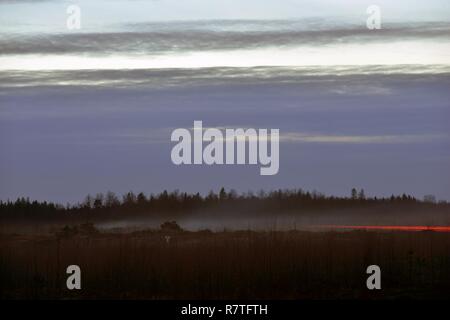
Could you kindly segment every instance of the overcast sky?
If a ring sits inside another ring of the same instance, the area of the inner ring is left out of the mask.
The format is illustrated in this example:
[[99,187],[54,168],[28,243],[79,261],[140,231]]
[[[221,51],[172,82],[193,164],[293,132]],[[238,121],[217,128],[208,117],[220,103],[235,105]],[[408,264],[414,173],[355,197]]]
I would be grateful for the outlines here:
[[[81,30],[66,29],[66,8],[72,1],[0,1],[0,199],[28,196],[43,200],[79,202],[86,194],[112,190],[119,193],[130,191],[158,192],[164,189],[206,192],[223,186],[241,191],[293,187],[319,190],[330,194],[347,195],[352,187],[365,188],[368,195],[412,194],[419,197],[429,193],[450,201],[450,92],[450,9],[448,1],[380,1],[382,30],[366,29],[366,9],[373,1],[205,1],[165,1],[76,1],[81,9]],[[261,178],[257,166],[187,166],[175,167],[170,160],[170,133],[175,128],[192,126],[194,120],[202,120],[206,126],[233,127],[279,128],[282,137],[279,175]]]

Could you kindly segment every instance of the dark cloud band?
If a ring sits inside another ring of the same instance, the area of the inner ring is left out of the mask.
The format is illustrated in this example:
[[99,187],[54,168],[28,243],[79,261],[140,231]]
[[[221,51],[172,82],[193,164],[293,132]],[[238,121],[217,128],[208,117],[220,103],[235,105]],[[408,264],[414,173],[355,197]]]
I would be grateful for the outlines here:
[[0,55],[23,54],[56,54],[83,53],[102,54],[117,53],[154,54],[178,53],[182,52],[245,49],[308,45],[312,46],[338,44],[379,42],[424,39],[444,41],[450,40],[450,23],[437,23],[406,25],[387,25],[381,30],[374,32],[363,27],[345,26],[318,25],[316,30],[302,30],[300,24],[288,25],[281,23],[277,31],[275,22],[270,23],[267,31],[254,31],[261,22],[254,22],[248,27],[250,31],[243,31],[245,22],[236,22],[230,26],[230,22],[214,22],[209,27],[205,22],[169,24],[165,23],[156,24],[130,25],[124,27],[124,31],[114,32],[51,34],[30,35],[0,34]]

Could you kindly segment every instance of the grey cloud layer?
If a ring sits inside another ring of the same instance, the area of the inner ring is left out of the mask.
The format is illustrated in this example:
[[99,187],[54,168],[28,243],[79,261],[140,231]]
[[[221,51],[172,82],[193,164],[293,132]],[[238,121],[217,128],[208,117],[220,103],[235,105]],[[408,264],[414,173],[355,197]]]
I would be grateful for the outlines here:
[[362,26],[357,27],[349,25],[335,25],[316,23],[308,23],[306,28],[300,23],[290,23],[273,21],[269,22],[257,21],[248,22],[242,21],[207,22],[134,24],[123,27],[123,31],[111,32],[83,33],[64,33],[56,34],[24,35],[4,34],[0,35],[0,54],[42,54],[93,53],[101,54],[116,53],[159,54],[192,51],[247,49],[276,46],[277,47],[289,46],[334,44],[421,39],[433,39],[450,40],[450,23],[435,23],[408,25],[402,24],[387,25],[381,30],[374,32]]
[[[398,65],[396,66],[347,66],[325,67],[271,67],[231,68],[222,67],[212,68],[190,69],[110,70],[41,71],[5,71],[0,73],[0,94],[4,89],[5,93],[12,88],[28,87],[85,86],[119,88],[141,87],[154,88],[185,87],[212,85],[228,85],[237,84],[241,85],[262,84],[315,84],[322,88],[328,88],[328,92],[337,95],[387,94],[392,90],[381,85],[391,78],[417,81],[419,73],[422,81],[433,80],[439,77],[447,80],[450,76],[450,67],[446,65]],[[370,74],[370,79],[366,78]]]

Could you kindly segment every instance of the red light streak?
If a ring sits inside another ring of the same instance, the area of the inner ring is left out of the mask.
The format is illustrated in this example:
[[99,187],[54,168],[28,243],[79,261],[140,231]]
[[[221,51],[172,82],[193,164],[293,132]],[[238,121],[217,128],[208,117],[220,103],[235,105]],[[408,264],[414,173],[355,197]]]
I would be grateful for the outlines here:
[[446,232],[450,232],[450,226],[398,226],[366,225],[324,225],[326,226],[319,226],[323,228],[342,229],[367,230],[376,230],[397,231],[425,231]]

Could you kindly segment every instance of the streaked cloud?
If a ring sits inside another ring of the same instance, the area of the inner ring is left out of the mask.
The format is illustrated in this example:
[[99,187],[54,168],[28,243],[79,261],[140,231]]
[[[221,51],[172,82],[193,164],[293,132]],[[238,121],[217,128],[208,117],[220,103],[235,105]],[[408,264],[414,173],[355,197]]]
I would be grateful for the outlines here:
[[[119,70],[189,68],[280,66],[289,67],[323,66],[414,65],[450,65],[450,23],[443,22],[437,23],[395,24],[385,26],[382,30],[372,31],[364,27],[345,24],[334,25],[329,21],[313,20],[304,25],[295,20],[289,23],[277,21],[213,21],[136,24],[120,26],[117,32],[93,32],[28,35],[9,33],[0,34],[0,70],[25,70],[34,71],[67,70]],[[271,27],[264,27],[265,23]],[[256,31],[259,26],[262,30]]]
[[316,143],[339,144],[388,144],[423,143],[446,140],[448,141],[450,137],[446,135],[426,134],[415,134],[393,135],[338,135],[322,134],[300,133],[283,133],[280,138],[281,142],[298,143]]
[[[249,67],[245,68],[231,67],[224,67],[193,69],[179,69],[169,68],[165,69],[103,70],[43,70],[39,71],[21,70],[4,71],[0,73],[0,88],[47,87],[82,87],[86,86],[95,87],[126,88],[135,87],[159,88],[231,84],[262,84],[266,83],[287,84],[321,84],[324,91],[338,96],[385,95],[392,93],[393,88],[387,85],[386,80],[391,79],[403,79],[407,77],[414,81],[426,81],[431,77],[447,78],[450,74],[450,65],[373,65],[369,66],[318,66],[296,67]],[[364,77],[370,75],[371,81]]]
[[363,25],[356,26],[348,24],[336,25],[326,21],[320,20],[315,23],[300,21],[292,21],[287,23],[283,21],[241,21],[214,21],[155,23],[146,23],[118,26],[116,31],[110,33],[108,25],[102,32],[55,33],[34,35],[14,34],[1,34],[0,39],[1,54],[97,54],[117,54],[130,53],[152,55],[169,54],[198,51],[224,51],[228,50],[279,47],[288,47],[348,44],[408,41],[416,41],[422,39],[441,41],[450,41],[450,23],[444,22],[437,23],[391,24],[378,31],[369,30]]
[[[279,140],[282,143],[335,144],[417,144],[447,141],[450,142],[450,136],[446,134],[431,134],[427,133],[419,134],[378,134],[370,135],[340,134],[301,132],[286,132],[280,131]],[[105,145],[156,144],[172,144],[170,137],[171,133],[175,128],[157,128],[145,130],[112,131],[108,132],[88,133],[79,132],[75,134],[64,134],[57,136],[52,135],[30,136],[29,139],[37,139],[40,143],[57,144]],[[223,135],[222,141],[230,141],[225,134],[225,129],[233,129],[242,128],[245,130],[249,128],[236,126],[222,126],[217,128],[222,131]],[[234,137],[239,141],[248,140],[257,140],[256,136],[250,136],[238,135]],[[266,138],[270,141],[270,127]],[[189,128],[192,133],[194,128]],[[259,136],[259,140],[264,139]],[[203,131],[208,129],[206,126]]]

